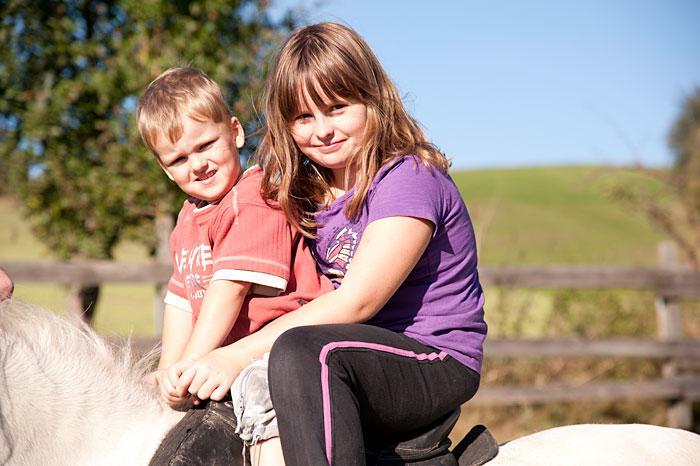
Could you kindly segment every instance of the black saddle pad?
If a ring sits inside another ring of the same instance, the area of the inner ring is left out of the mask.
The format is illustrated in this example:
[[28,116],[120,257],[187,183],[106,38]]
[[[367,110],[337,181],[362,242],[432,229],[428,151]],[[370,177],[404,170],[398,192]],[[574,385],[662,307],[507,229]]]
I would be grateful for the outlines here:
[[216,466],[250,466],[249,455],[243,456],[243,443],[235,433],[236,424],[232,406],[230,401],[221,402],[209,401],[203,406],[190,409],[180,422],[168,433],[151,460],[149,466],[193,466],[197,465]]

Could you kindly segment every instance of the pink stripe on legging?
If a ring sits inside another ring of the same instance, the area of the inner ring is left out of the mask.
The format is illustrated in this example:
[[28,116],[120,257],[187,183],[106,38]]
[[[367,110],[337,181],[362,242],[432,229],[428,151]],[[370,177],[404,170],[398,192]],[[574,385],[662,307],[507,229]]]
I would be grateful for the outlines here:
[[416,359],[420,361],[425,360],[433,360],[438,359],[443,360],[447,355],[443,350],[439,353],[421,354],[417,354],[413,351],[395,348],[380,344],[354,341],[341,341],[327,344],[322,349],[320,353],[319,360],[321,364],[321,380],[323,403],[324,427],[324,431],[328,464],[331,466],[332,444],[331,412],[328,368],[327,361],[328,355],[332,350],[340,348],[362,348],[375,350]]

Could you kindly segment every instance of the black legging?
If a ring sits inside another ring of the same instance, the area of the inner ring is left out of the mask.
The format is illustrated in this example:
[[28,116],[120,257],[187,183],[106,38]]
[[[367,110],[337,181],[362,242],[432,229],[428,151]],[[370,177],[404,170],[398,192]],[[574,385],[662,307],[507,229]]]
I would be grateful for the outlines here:
[[374,326],[359,324],[338,324],[300,327],[287,331],[278,338],[271,351],[269,371],[270,390],[277,417],[286,466],[333,465],[365,465],[364,439],[395,437],[428,424],[443,415],[457,408],[473,396],[479,385],[479,375],[439,350],[421,344],[405,335]]

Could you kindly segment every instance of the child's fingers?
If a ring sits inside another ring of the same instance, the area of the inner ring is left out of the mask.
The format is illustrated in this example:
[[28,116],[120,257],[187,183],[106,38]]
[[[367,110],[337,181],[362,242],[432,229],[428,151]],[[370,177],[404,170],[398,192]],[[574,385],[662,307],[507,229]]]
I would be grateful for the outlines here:
[[209,399],[214,391],[220,386],[220,382],[219,384],[215,377],[209,377],[201,386],[195,394],[199,399],[204,400]]
[[221,384],[212,392],[210,397],[212,400],[219,401],[221,400],[227,395],[231,388],[231,384]]
[[199,392],[200,388],[206,383],[210,376],[210,371],[208,367],[199,365],[197,368],[193,378],[192,379],[187,390],[190,394],[195,395]]
[[168,368],[166,372],[167,385],[174,391],[177,386],[181,372],[177,366],[173,365]]
[[194,379],[197,372],[197,368],[195,364],[185,369],[180,375],[174,385],[176,392],[183,396],[187,393]]

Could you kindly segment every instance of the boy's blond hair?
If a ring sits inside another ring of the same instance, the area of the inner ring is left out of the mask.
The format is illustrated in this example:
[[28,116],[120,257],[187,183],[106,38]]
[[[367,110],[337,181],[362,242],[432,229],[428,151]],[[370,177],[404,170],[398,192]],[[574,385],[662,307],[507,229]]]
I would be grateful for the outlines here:
[[151,82],[139,100],[137,108],[137,123],[140,134],[146,146],[158,157],[155,146],[160,135],[166,135],[171,143],[175,143],[183,135],[182,118],[186,116],[201,122],[210,120],[216,123],[220,123],[229,120],[232,114],[224,99],[221,89],[213,80],[200,70],[187,67],[178,67],[168,69]]

